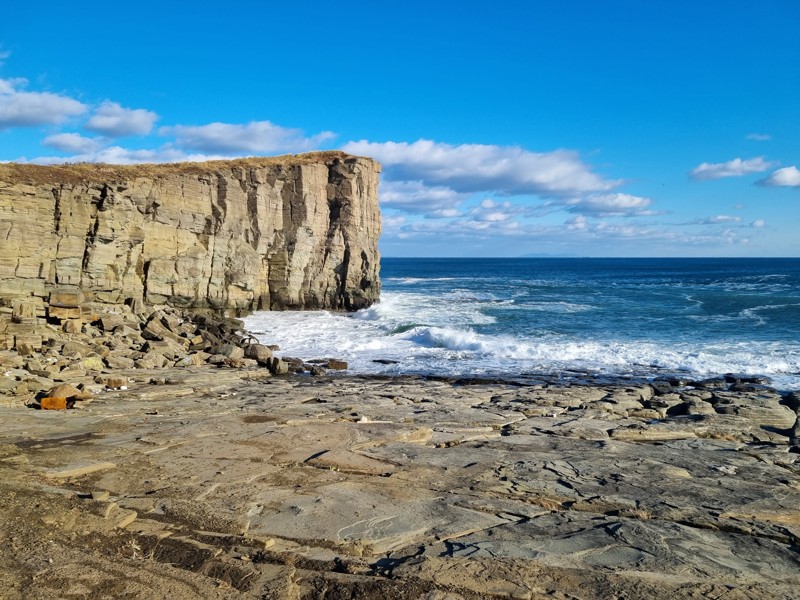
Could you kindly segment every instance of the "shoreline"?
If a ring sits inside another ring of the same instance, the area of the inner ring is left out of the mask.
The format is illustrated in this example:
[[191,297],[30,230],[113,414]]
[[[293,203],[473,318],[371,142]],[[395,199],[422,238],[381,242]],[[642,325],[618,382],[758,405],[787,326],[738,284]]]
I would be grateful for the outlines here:
[[737,598],[800,597],[800,443],[796,411],[799,398],[756,385],[751,389],[658,389],[644,383],[558,385],[410,376],[270,376],[268,369],[199,367],[119,371],[129,379],[128,389],[106,391],[66,412],[7,407],[0,426],[1,568],[8,575],[0,589],[3,598],[47,598],[56,593],[179,598],[301,598],[354,596],[366,598],[605,598],[613,596],[679,598],[735,593]]

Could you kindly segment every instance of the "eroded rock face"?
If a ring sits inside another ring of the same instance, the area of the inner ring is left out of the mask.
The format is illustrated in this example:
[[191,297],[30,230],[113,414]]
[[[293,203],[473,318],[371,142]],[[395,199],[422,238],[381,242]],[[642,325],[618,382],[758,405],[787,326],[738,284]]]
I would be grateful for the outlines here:
[[377,189],[380,166],[372,160],[334,151],[295,156],[175,165],[77,165],[58,167],[0,164],[0,297],[47,296],[51,290],[75,287],[96,302],[119,303],[135,298],[150,303],[196,308],[247,310],[327,308],[353,310],[367,306],[377,299],[380,291],[378,242],[380,227]]

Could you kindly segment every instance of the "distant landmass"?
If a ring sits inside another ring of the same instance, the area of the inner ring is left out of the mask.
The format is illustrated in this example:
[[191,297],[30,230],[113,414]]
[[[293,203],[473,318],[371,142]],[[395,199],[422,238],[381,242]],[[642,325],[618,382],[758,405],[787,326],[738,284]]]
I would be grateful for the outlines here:
[[581,255],[571,254],[560,254],[538,253],[532,253],[528,254],[522,255],[518,258],[581,258]]

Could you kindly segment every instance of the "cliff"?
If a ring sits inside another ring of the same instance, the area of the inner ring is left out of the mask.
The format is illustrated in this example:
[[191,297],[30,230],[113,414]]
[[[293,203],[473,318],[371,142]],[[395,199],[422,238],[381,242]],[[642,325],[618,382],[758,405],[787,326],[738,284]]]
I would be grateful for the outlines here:
[[87,164],[55,166],[0,164],[0,298],[45,297],[58,288],[80,289],[88,301],[110,303],[141,300],[146,303],[244,312],[257,309],[359,309],[377,300],[380,291],[378,242],[380,221],[377,193],[379,165],[370,159],[332,152],[291,156],[177,164],[120,166]]

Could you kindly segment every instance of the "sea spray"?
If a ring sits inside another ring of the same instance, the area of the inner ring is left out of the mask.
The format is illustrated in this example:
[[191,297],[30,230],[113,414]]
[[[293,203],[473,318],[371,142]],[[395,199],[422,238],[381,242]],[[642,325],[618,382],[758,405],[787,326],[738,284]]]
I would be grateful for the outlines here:
[[382,302],[356,313],[308,312],[255,313],[246,319],[246,325],[261,341],[280,344],[283,354],[313,358],[335,356],[348,360],[352,372],[362,373],[509,376],[577,370],[611,376],[657,377],[676,373],[686,377],[703,377],[733,372],[769,375],[777,387],[800,388],[800,259],[508,259],[502,260],[418,259],[384,259]]

